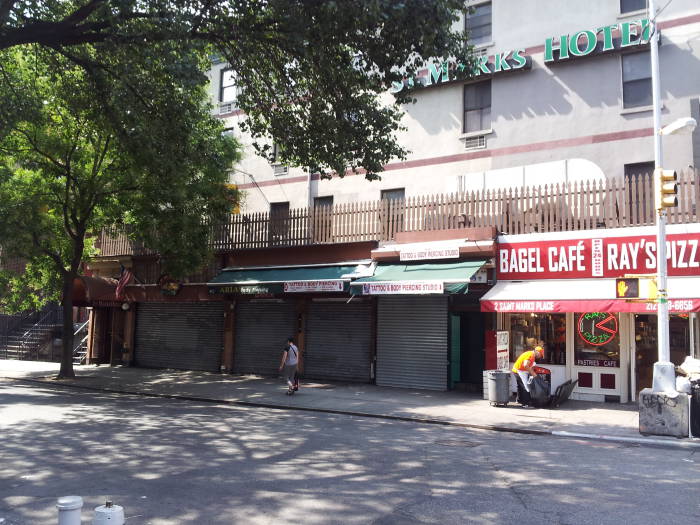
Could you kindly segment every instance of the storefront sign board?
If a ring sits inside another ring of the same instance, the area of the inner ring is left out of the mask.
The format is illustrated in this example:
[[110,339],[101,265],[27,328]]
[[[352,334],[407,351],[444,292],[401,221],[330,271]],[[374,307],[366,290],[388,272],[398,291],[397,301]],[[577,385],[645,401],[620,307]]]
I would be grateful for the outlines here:
[[[499,244],[497,274],[499,280],[574,279],[597,277],[608,278],[624,277],[628,274],[654,274],[656,270],[656,237],[651,235],[640,236],[541,241]],[[667,234],[667,252],[668,274],[672,276],[698,276],[700,272],[700,233]]]
[[[499,301],[481,300],[481,311],[486,312],[519,313],[555,313],[578,312],[589,312],[593,311],[606,312],[635,313],[654,313],[657,309],[657,303],[640,303],[614,299],[572,299],[564,300],[512,301]],[[700,299],[672,299],[667,302],[670,313],[700,312]]]
[[416,248],[404,249],[400,250],[400,261],[408,261],[427,260],[440,259],[459,258],[459,248],[455,246],[453,247],[446,247]]
[[344,288],[344,281],[340,280],[317,280],[313,281],[289,281],[284,283],[284,293],[301,293],[324,292],[342,292]]
[[394,282],[370,282],[362,284],[362,291],[363,295],[384,295],[407,294],[442,294],[444,291],[444,283],[441,281],[396,281]]

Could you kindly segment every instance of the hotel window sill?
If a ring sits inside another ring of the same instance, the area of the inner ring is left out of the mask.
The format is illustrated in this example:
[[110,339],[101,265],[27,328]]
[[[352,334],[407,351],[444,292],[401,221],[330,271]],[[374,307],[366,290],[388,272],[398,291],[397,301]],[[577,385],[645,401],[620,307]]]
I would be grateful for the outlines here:
[[[626,115],[640,113],[649,112],[653,111],[653,105],[649,105],[647,106],[642,106],[629,108],[625,108],[620,111],[620,115]],[[664,108],[662,105],[662,111]]]
[[495,41],[489,41],[483,43],[477,44],[473,44],[473,51],[476,56],[480,56],[488,53],[489,49],[495,46]]
[[480,130],[464,133],[462,133],[459,137],[460,140],[463,140],[479,136],[484,136],[489,135],[494,133],[493,129],[483,129],[485,130]]

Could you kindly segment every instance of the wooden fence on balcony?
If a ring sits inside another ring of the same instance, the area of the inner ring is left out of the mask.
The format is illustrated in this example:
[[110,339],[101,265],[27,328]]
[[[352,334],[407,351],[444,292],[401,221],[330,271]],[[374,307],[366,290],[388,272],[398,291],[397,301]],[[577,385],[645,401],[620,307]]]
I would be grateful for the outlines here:
[[[427,195],[398,200],[387,200],[293,209],[283,214],[258,213],[231,215],[226,222],[210,226],[210,247],[219,252],[245,248],[304,245],[322,243],[342,243],[371,240],[389,241],[400,231],[426,231],[468,227],[493,226],[504,234],[581,230],[651,225],[655,224],[653,182],[650,174],[628,177],[625,183],[614,181],[589,181],[521,188],[489,190],[455,194]],[[679,205],[669,211],[669,224],[699,222],[697,205],[700,201],[700,186],[697,182],[697,172],[688,170],[679,176]],[[112,231],[102,233],[99,243],[102,255],[134,254],[138,255],[151,253],[141,244],[128,239],[126,235]]]

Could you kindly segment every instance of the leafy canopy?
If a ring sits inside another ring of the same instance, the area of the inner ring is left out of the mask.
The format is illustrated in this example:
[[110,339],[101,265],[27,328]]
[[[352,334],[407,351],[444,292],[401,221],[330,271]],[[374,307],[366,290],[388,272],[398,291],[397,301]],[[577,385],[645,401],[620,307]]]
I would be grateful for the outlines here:
[[[460,28],[454,27],[459,12],[464,10],[464,0],[365,0],[361,1],[273,0],[7,0],[0,2],[0,50],[28,43],[57,51],[80,66],[99,86],[104,111],[115,124],[127,124],[109,113],[116,111],[113,94],[104,79],[131,73],[115,67],[113,59],[126,52],[146,58],[153,44],[205,45],[231,64],[242,92],[237,103],[246,114],[245,128],[255,139],[260,152],[266,155],[270,137],[283,146],[280,160],[328,176],[333,172],[343,175],[346,169],[364,170],[367,178],[375,178],[392,158],[404,158],[407,152],[395,141],[401,114],[400,108],[380,98],[394,81],[413,76],[429,60],[448,60],[469,64],[469,49]],[[398,93],[396,102],[405,103],[411,100],[409,91]]]

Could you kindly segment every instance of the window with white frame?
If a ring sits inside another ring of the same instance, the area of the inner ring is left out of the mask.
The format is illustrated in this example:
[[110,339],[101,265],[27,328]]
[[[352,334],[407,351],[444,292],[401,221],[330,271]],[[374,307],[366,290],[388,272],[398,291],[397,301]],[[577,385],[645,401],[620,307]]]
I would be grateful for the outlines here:
[[220,78],[219,101],[221,103],[235,102],[238,94],[238,91],[235,72],[230,68],[225,68],[220,71]]
[[620,12],[621,14],[643,10],[647,8],[647,0],[620,0]]
[[649,52],[638,53],[622,55],[622,77],[623,99],[623,108],[635,108],[648,106],[652,106],[652,85],[650,56]]
[[490,129],[491,125],[491,80],[476,83],[464,85],[464,96],[463,103],[464,107],[463,128],[464,133],[476,132]]
[[465,15],[465,30],[470,44],[477,46],[486,45],[492,41],[492,6],[491,2],[484,2],[482,3],[468,5],[469,9]]

